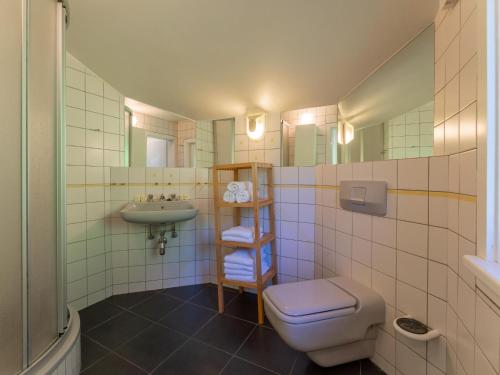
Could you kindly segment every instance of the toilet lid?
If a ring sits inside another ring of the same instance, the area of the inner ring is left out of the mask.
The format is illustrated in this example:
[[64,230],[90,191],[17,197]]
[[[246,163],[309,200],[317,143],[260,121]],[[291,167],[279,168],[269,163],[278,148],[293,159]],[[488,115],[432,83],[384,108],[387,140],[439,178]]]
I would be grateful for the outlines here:
[[318,314],[330,311],[345,309],[353,310],[356,305],[356,299],[327,279],[319,279],[278,285],[269,287],[265,291],[268,299],[279,311],[286,315],[295,317],[313,314]]

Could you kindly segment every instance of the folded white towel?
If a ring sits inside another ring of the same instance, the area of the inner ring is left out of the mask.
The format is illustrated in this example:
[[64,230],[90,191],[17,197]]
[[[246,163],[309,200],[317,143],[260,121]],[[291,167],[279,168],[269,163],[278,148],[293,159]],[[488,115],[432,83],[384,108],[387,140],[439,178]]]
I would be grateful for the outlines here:
[[235,242],[249,243],[250,244],[254,242],[254,240],[252,239],[248,239],[235,236],[225,235],[226,236],[222,236],[222,241]]
[[239,203],[244,203],[252,201],[250,192],[246,190],[242,190],[244,191],[238,191],[236,194],[236,202]]
[[240,249],[236,249],[231,253],[225,256],[224,261],[225,259],[225,262],[243,265],[252,267],[254,266],[255,258],[255,249],[249,250]]
[[228,190],[224,192],[223,199],[225,202],[232,203],[236,202],[236,194]]
[[244,181],[232,181],[227,184],[227,190],[231,191],[231,192],[235,193],[238,191],[246,190],[246,185]]
[[[237,274],[248,274],[252,275],[255,274],[255,262],[253,266],[248,266],[226,262],[224,264],[224,270],[226,273]],[[270,260],[269,262],[269,257],[265,254],[264,253],[261,259],[261,269],[264,269],[269,268]]]
[[224,264],[224,268],[225,272],[232,273],[234,273],[232,271],[236,272],[240,272],[240,271],[244,272],[248,272],[253,273],[254,269],[253,267],[236,264],[225,262]]
[[[234,264],[252,267],[256,266],[255,265],[256,251],[255,249],[248,250],[242,249],[235,249],[232,253],[228,254],[224,257],[224,261],[228,263],[232,263]],[[267,253],[271,244],[266,244],[261,250],[262,258],[267,257]]]
[[[237,273],[226,273],[225,276],[227,279],[232,280],[248,281],[253,282],[256,280],[255,274]],[[262,269],[262,275],[263,275],[270,269],[269,265],[266,266],[266,267]]]
[[[254,228],[252,227],[236,226],[222,232],[222,240],[227,241],[231,241],[251,243],[253,242],[255,237],[254,234]],[[262,237],[263,233],[262,229],[260,229],[260,236]]]

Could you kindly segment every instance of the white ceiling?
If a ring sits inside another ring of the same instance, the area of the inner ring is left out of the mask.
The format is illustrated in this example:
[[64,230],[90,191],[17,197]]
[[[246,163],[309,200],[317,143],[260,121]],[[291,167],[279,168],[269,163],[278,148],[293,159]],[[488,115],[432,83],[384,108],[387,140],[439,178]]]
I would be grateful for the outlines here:
[[211,119],[232,116],[256,107],[269,111],[278,111],[336,103],[355,86],[407,42],[431,23],[437,10],[439,0],[123,0],[71,0],[71,21],[67,37],[67,47],[72,54],[127,96],[148,104],[196,119]]

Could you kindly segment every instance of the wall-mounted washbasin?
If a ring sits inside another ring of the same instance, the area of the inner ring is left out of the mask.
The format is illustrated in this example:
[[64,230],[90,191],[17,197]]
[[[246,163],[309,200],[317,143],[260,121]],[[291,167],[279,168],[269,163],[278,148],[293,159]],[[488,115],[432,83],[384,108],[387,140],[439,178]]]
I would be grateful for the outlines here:
[[193,218],[197,215],[198,209],[194,208],[188,201],[157,201],[153,202],[129,203],[120,211],[121,217],[126,221],[134,223],[148,224],[152,225],[157,224],[171,224],[189,220]]

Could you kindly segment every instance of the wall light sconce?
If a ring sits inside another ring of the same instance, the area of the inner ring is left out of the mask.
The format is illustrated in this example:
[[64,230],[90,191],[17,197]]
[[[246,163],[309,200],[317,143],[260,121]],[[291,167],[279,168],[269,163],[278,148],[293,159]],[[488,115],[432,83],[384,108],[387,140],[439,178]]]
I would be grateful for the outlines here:
[[312,113],[309,112],[305,112],[301,114],[300,119],[300,125],[306,125],[313,124],[314,122],[314,117]]
[[341,122],[338,124],[337,141],[338,143],[344,145],[349,144],[354,138],[354,127],[350,124],[346,122]]
[[261,138],[264,134],[265,128],[265,113],[256,113],[252,114],[247,114],[247,136],[253,140],[257,140]]

